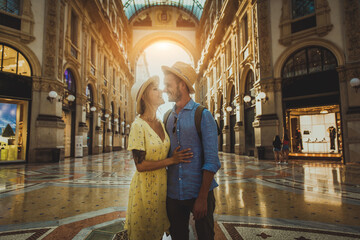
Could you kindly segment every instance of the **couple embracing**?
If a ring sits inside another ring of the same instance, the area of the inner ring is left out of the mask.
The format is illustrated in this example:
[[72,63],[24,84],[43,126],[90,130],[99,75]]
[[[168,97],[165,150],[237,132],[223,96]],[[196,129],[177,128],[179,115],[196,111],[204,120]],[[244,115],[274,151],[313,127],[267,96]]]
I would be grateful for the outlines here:
[[203,110],[201,117],[201,130],[197,131],[195,120],[195,112],[199,105],[191,99],[190,94],[194,93],[193,85],[196,80],[196,72],[190,65],[182,62],[176,62],[172,67],[162,66],[165,87],[164,92],[168,93],[169,101],[175,102],[175,106],[167,116],[164,123],[156,118],[156,112],[159,106],[163,104],[162,92],[159,88],[159,79],[156,75],[143,82],[137,82],[132,89],[132,95],[136,103],[136,109],[139,116],[132,124],[129,137],[128,150],[132,151],[137,171],[134,175],[130,186],[128,207],[125,228],[127,229],[130,240],[161,240],[164,233],[170,234],[173,240],[184,240],[189,239],[189,225],[190,211],[193,214],[197,233],[199,240],[209,240],[214,239],[214,223],[213,214],[215,207],[215,201],[213,189],[218,186],[214,179],[214,175],[220,167],[220,163],[218,155],[217,126],[215,120],[207,109]]

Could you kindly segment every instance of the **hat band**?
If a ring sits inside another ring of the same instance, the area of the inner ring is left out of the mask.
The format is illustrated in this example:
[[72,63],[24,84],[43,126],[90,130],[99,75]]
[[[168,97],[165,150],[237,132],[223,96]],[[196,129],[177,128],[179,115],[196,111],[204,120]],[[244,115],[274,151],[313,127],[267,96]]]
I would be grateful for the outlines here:
[[177,67],[171,67],[176,70],[185,78],[186,78],[187,82],[188,80],[190,84],[191,83],[188,77],[182,73],[181,69],[175,68]]

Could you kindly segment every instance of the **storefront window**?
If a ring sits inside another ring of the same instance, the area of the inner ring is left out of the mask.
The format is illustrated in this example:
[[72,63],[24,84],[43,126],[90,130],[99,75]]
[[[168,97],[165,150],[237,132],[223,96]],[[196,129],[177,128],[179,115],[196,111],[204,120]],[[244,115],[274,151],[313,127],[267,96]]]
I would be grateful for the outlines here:
[[340,116],[340,110],[339,105],[327,105],[329,106],[324,106],[304,108],[290,109],[288,111],[287,123],[291,140],[291,152],[294,153],[327,154],[332,154],[341,156],[342,148],[341,123]]
[[31,70],[30,71],[30,66],[27,61],[22,54],[19,53],[18,64],[18,69],[17,73],[20,75],[26,76],[30,76]]
[[17,51],[13,49],[6,46],[4,46],[3,62],[2,67],[2,71],[16,74],[17,62]]
[[28,101],[10,100],[0,99],[0,162],[17,161],[25,161],[26,157],[27,131]]
[[31,76],[31,69],[29,64],[25,57],[19,52],[16,50],[10,47],[4,45],[0,45],[0,57],[1,71],[20,75],[27,76]]

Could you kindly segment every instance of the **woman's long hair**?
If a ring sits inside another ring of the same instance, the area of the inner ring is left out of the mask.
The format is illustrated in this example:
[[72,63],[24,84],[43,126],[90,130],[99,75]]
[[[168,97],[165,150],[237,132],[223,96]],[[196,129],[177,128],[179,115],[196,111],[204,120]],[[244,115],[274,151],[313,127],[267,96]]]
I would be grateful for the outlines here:
[[279,135],[276,135],[274,139],[274,142],[277,143],[281,143],[281,141]]
[[148,105],[147,98],[149,89],[154,86],[153,83],[150,83],[146,88],[143,94],[143,96],[140,100],[140,110],[139,114],[142,115],[145,111],[146,108],[150,108],[152,107],[149,103]]

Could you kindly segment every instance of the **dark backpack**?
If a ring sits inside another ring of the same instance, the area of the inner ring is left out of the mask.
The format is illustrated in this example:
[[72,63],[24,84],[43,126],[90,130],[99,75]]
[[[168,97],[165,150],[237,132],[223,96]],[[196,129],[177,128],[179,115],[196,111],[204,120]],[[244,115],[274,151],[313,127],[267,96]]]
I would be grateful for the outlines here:
[[[196,110],[195,113],[195,117],[194,115],[195,120],[195,124],[198,135],[201,141],[202,141],[201,125],[202,113],[205,108],[206,110],[206,107],[202,105],[199,105]],[[166,126],[169,116],[172,111],[172,109],[169,109],[164,115],[163,121],[165,126]],[[217,128],[218,135],[222,134],[221,133],[221,131],[216,120],[215,120]]]

